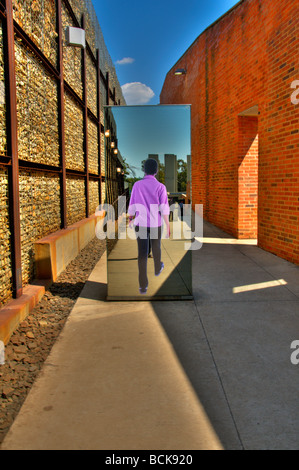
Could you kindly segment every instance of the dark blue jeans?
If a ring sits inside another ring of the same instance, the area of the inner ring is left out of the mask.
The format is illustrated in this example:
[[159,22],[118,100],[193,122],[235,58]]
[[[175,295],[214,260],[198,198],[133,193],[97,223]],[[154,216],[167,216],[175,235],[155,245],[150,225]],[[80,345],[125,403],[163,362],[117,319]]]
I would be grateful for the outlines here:
[[138,257],[139,279],[139,284],[140,288],[144,288],[148,287],[147,266],[149,250],[149,246],[151,245],[152,257],[153,255],[155,270],[155,274],[159,273],[161,269],[161,243],[162,227],[156,227],[152,228],[146,227],[140,227],[136,226],[135,229],[137,237],[138,249]]

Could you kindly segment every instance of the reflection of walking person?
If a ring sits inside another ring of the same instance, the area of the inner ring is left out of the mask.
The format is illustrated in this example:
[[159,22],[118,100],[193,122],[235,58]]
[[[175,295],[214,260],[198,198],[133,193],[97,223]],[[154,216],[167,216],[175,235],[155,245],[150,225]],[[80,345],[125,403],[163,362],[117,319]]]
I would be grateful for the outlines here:
[[145,175],[143,179],[135,183],[132,190],[128,212],[131,226],[133,217],[135,216],[134,225],[137,237],[138,249],[139,285],[139,290],[141,294],[146,294],[148,286],[147,265],[150,243],[155,269],[155,275],[157,276],[162,272],[164,265],[161,259],[161,247],[162,225],[164,219],[167,229],[167,237],[170,237],[169,216],[169,207],[166,187],[155,178],[158,171],[158,163],[153,159],[149,159],[145,161],[144,168]]

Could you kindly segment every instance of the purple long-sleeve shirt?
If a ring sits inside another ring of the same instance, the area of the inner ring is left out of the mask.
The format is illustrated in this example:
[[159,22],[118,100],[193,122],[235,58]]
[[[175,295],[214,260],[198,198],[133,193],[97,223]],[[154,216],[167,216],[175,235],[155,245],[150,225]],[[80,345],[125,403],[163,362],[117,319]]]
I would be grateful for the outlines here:
[[169,215],[170,212],[166,187],[162,183],[158,182],[154,175],[146,175],[143,179],[135,183],[132,189],[128,212],[130,216],[135,216],[134,225],[144,227],[158,227],[162,225],[162,220],[161,215]]

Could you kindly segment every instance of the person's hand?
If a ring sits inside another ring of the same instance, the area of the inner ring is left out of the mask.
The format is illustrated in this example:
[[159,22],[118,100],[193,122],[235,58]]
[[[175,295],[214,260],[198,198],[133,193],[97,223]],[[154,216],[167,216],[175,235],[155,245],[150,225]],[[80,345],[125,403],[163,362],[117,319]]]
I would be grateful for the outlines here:
[[169,224],[166,229],[166,237],[167,239],[170,238],[171,233]]

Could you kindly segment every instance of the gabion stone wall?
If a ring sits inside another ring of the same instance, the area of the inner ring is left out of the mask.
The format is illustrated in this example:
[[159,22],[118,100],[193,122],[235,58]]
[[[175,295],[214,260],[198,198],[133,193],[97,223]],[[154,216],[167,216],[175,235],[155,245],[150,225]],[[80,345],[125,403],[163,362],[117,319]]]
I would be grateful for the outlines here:
[[57,60],[57,43],[56,20],[56,0],[13,0],[14,19],[37,45],[47,58],[55,65]]
[[[3,7],[0,11],[0,241],[0,306],[6,303],[12,296],[16,268],[13,262],[11,237],[14,226],[11,220],[12,205],[10,184],[12,168],[12,155],[8,155],[8,140],[7,124],[11,123],[6,104],[6,91],[11,84],[8,80],[9,64],[4,52],[4,40],[6,15],[12,14],[16,25],[14,29],[14,42],[17,112],[17,141],[19,165],[19,190],[22,286],[33,281],[35,277],[34,254],[34,241],[92,215],[101,201],[105,199],[106,185],[110,187],[114,200],[118,196],[115,182],[105,182],[105,170],[104,105],[109,104],[126,104],[91,1],[83,0],[61,0],[61,13],[58,9],[58,0],[12,0],[13,12],[8,11],[5,0],[0,0]],[[85,50],[67,45],[65,31],[68,26],[83,27],[83,20],[85,24],[87,46]],[[63,89],[60,85],[59,41],[62,45]],[[62,34],[59,34],[57,11],[61,16]],[[84,94],[84,56],[86,71],[86,89]],[[109,83],[109,99],[107,103],[107,83]],[[65,196],[66,203],[65,218],[63,201]],[[60,89],[64,90],[64,96],[60,96]],[[109,82],[105,80],[109,72]],[[85,102],[88,110],[85,115]]]
[[41,238],[46,234],[50,232],[54,232],[60,229],[60,191],[59,176],[55,174],[38,172],[33,172],[24,170],[20,172],[20,208],[22,247],[22,266],[23,282],[27,284],[34,278],[34,256],[32,240],[37,240]]
[[99,153],[98,136],[98,132],[97,127],[93,121],[89,119],[88,122],[88,143],[89,147],[88,151],[89,157],[89,165],[90,173],[97,174],[99,173],[99,161],[98,157]]
[[83,113],[82,109],[70,95],[66,92],[64,97],[65,111],[65,137],[66,159],[66,165],[68,169],[77,170],[84,170],[84,147],[83,124]]
[[84,179],[77,177],[67,177],[67,210],[68,220],[70,225],[81,220],[85,218],[85,209],[86,205],[85,190],[85,183]]
[[[65,36],[63,39],[63,53],[64,71],[64,75],[66,80],[69,84],[76,92],[81,99],[83,98],[83,88],[81,72],[81,62],[82,58],[81,49],[72,47],[67,47]],[[69,26],[76,26],[71,16],[63,2],[62,7],[62,19],[63,29],[65,29]]]
[[0,298],[2,303],[4,303],[12,296],[12,284],[11,277],[12,279],[11,266],[11,249],[10,234],[9,211],[9,207],[8,194],[9,190],[8,183],[8,173],[6,169],[0,167]]
[[[99,187],[99,182],[97,181],[93,181],[91,180],[89,184],[89,214],[91,215],[95,213],[96,209],[99,205],[98,203]],[[104,200],[104,199],[105,198],[101,199]]]
[[[8,172],[6,168],[0,167],[0,300],[1,298],[0,305],[5,302],[11,297],[12,293],[11,255],[10,229],[9,212],[9,193]],[[4,66],[3,41],[3,34],[2,21],[0,21],[0,154],[5,155],[7,154],[6,123],[5,87]]]
[[18,128],[18,144],[19,158],[24,160],[58,166],[60,161],[59,150],[58,109],[58,96],[57,83],[45,70],[34,54],[29,51],[23,43],[16,41],[15,46],[16,68],[17,96]]

